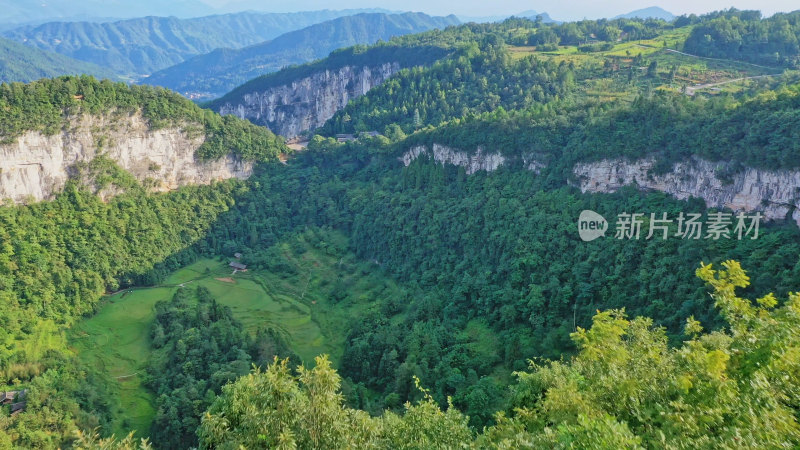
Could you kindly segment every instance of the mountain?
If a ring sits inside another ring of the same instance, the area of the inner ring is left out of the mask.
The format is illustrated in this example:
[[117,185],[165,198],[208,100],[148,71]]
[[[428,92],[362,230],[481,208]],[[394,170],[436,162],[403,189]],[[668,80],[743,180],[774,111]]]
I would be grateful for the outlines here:
[[436,45],[402,45],[393,42],[380,44],[366,50],[357,46],[332,52],[327,58],[303,65],[288,68],[256,78],[242,85],[220,98],[210,102],[206,106],[222,114],[230,114],[269,128],[274,132],[286,137],[293,137],[321,126],[338,111],[373,88],[380,85],[402,68],[427,65],[449,54],[452,50]]
[[527,10],[511,15],[478,16],[468,16],[458,15],[459,20],[466,23],[470,22],[481,23],[488,23],[499,22],[511,17],[524,17],[534,20],[540,15],[543,23],[559,23],[559,22],[551,18],[547,12],[538,12],[534,10]]
[[90,74],[100,78],[115,78],[114,72],[93,64],[73,59],[63,55],[34,48],[6,39],[0,38],[0,82],[27,82],[43,78],[74,74]]
[[544,12],[538,12],[534,10],[527,10],[514,15],[516,17],[524,17],[529,18],[533,20],[537,20],[537,17],[541,17],[541,21],[544,23],[561,23],[555,20],[550,17],[548,13]]
[[100,17],[116,17],[121,18],[140,17],[150,15],[185,17],[195,17],[212,14],[216,11],[200,0],[171,0],[166,2],[157,0],[85,0],[78,2],[71,0],[52,0],[42,1],[20,0],[0,0],[0,8],[3,12],[2,23],[22,23],[58,20],[84,20]]
[[271,41],[237,50],[229,49],[218,49],[208,54],[195,57],[184,62],[158,72],[145,79],[143,83],[167,87],[190,96],[216,97],[229,91],[241,83],[267,73],[276,71],[286,66],[303,63],[327,56],[333,50],[358,44],[370,44],[380,40],[387,40],[393,37],[458,24],[456,16],[433,17],[420,13],[399,14],[360,14],[339,18],[285,34]]
[[[158,181],[150,185],[151,190],[166,191],[188,184],[207,184],[222,179],[249,176],[253,168],[253,161],[274,159],[283,148],[283,142],[266,129],[232,117],[224,118],[201,109],[190,101],[175,93],[148,86],[134,86],[81,76],[40,80],[26,85],[24,90],[3,89],[0,93],[0,104],[5,105],[4,115],[0,117],[0,155],[0,198],[20,203],[54,198],[68,182],[76,164],[88,163],[99,157],[109,158],[141,183],[150,178]],[[116,192],[112,190],[105,193],[112,195]]]
[[659,7],[654,6],[651,7],[635,10],[628,13],[613,17],[613,19],[618,19],[622,18],[627,19],[636,18],[645,19],[650,18],[661,19],[670,23],[676,16],[669,12]]
[[[545,27],[526,19],[454,26],[333,51],[329,57],[256,78],[203,109],[171,90],[77,77],[0,85],[0,396],[0,449],[108,448],[156,448],[477,448],[796,448],[800,446],[800,227],[800,80],[791,70],[781,74],[730,58],[797,57],[796,22],[788,14],[762,20],[752,12],[726,11],[726,15],[662,22],[588,20]],[[288,128],[345,104],[291,154],[280,137],[235,115]],[[714,61],[671,51],[695,41]],[[736,47],[724,38],[731,29],[745,32]],[[211,110],[229,102],[233,113],[222,116]]]
[[346,15],[352,11],[326,11],[318,11],[278,14],[269,14],[249,12],[210,16],[191,19],[179,19],[175,17],[147,17],[104,23],[82,22],[53,22],[35,26],[25,26],[2,33],[6,37],[42,49],[52,51],[109,68],[122,75],[138,78],[181,62],[190,57],[209,52],[218,48],[239,48],[269,40],[288,32]]

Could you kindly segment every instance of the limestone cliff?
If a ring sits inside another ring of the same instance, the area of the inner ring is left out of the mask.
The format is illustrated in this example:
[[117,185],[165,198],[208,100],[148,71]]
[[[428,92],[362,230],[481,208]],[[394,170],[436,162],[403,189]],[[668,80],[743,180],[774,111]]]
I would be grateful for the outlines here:
[[400,69],[400,64],[387,62],[373,67],[361,66],[345,66],[335,70],[323,70],[283,85],[268,88],[264,90],[245,93],[240,101],[223,103],[217,110],[222,114],[231,114],[269,128],[275,133],[288,137],[293,137],[305,131],[320,127],[351,100],[363,95],[375,86],[380,84]]
[[[651,173],[656,161],[652,157],[634,161],[615,159],[576,164],[573,170],[582,192],[611,193],[626,185],[635,185],[643,189],[662,191],[679,199],[694,197],[703,199],[709,207],[726,208],[736,211],[761,212],[767,220],[782,220],[790,217],[800,225],[800,171],[777,171],[749,168],[737,172],[723,180],[716,174],[730,172],[729,164],[712,162],[698,158],[675,164],[670,172],[659,174]],[[512,159],[497,152],[491,152],[479,147],[474,153],[438,144],[427,146],[415,146],[406,151],[399,159],[406,166],[424,154],[442,164],[451,164],[464,167],[467,175],[482,170],[490,172],[510,163]],[[538,174],[546,166],[541,157],[531,152],[522,157],[522,167]]]
[[71,120],[70,125],[55,135],[47,136],[39,132],[27,132],[6,144],[0,144],[0,200],[9,199],[16,203],[50,199],[63,188],[75,163],[92,161],[97,155],[105,155],[141,181],[153,179],[154,190],[161,191],[171,190],[186,184],[207,184],[213,181],[231,178],[247,178],[252,172],[252,163],[242,161],[229,155],[216,161],[201,162],[195,158],[195,151],[203,144],[205,137],[199,125],[176,128],[151,129],[140,113],[120,117],[83,115]]
[[480,170],[484,170],[490,172],[495,170],[506,162],[506,158],[498,153],[486,152],[483,148],[479,148],[472,154],[460,150],[437,144],[433,144],[431,148],[423,146],[418,146],[410,148],[401,158],[402,162],[407,166],[421,155],[426,154],[430,156],[433,160],[443,164],[451,164],[464,167],[467,174],[472,174]]
[[733,174],[731,179],[724,181],[717,178],[718,169],[725,169],[726,163],[716,163],[697,158],[676,164],[669,173],[661,174],[649,174],[656,161],[649,158],[636,161],[627,161],[618,159],[578,164],[574,167],[574,174],[578,177],[580,187],[583,192],[613,192],[625,185],[636,185],[642,188],[661,191],[682,199],[693,197],[702,198],[709,207],[724,207],[736,211],[761,211],[767,219],[785,219],[790,212],[794,220],[800,225],[800,171],[774,171],[749,168]]
[[[432,146],[415,146],[406,151],[399,159],[406,166],[419,157],[425,155],[442,164],[450,164],[464,167],[467,174],[472,174],[480,170],[491,172],[506,164],[511,163],[510,159],[498,152],[490,152],[479,146],[476,151],[470,152],[434,143]],[[522,167],[538,174],[546,165],[535,154],[527,154],[522,157]]]

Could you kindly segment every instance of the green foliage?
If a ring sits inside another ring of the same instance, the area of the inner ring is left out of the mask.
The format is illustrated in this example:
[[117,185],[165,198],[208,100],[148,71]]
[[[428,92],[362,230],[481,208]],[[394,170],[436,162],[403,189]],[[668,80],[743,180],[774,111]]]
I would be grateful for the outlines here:
[[98,77],[115,78],[113,72],[93,64],[76,60],[68,57],[47,51],[35,49],[13,41],[0,38],[0,82],[29,82],[42,78],[69,75],[90,74]]
[[[575,350],[569,336],[575,325],[586,326],[597,309],[627,308],[631,314],[649,316],[666,329],[672,342],[681,340],[684,320],[692,314],[712,329],[722,325],[699,281],[678,269],[702,259],[738,258],[761,273],[751,289],[760,294],[775,288],[781,296],[796,288],[800,265],[791,255],[800,252],[797,228],[790,226],[769,226],[758,240],[722,241],[681,239],[638,241],[606,239],[587,244],[579,240],[574,229],[575,218],[586,208],[610,217],[624,211],[667,211],[672,218],[682,211],[705,211],[702,201],[678,202],[660,194],[643,195],[632,188],[611,196],[582,195],[564,186],[559,164],[537,177],[511,166],[489,174],[482,172],[467,176],[462,168],[418,160],[403,170],[394,155],[378,156],[370,144],[325,144],[319,139],[320,149],[299,153],[287,168],[269,169],[251,179],[256,187],[237,202],[235,213],[225,216],[208,236],[215,249],[250,247],[264,264],[277,258],[259,250],[296,228],[313,224],[345,231],[352,249],[363,260],[372,261],[404,285],[405,294],[375,297],[381,312],[359,314],[350,323],[340,367],[342,375],[373,391],[393,405],[417,398],[412,376],[417,375],[442,405],[450,395],[455,405],[470,416],[471,424],[478,428],[493,421],[491,410],[503,409],[503,387],[510,371],[524,369],[527,359],[538,356],[555,358]],[[253,228],[259,230],[257,241],[251,240]]]
[[454,120],[442,126],[412,135],[398,146],[403,151],[418,145],[440,144],[470,152],[480,146],[516,159],[532,154],[558,168],[560,178],[567,178],[576,162],[625,157],[634,160],[646,157],[656,157],[667,170],[676,162],[695,156],[718,162],[730,175],[746,167],[769,169],[795,169],[800,167],[800,144],[795,131],[800,125],[800,84],[792,83],[738,98],[724,97],[709,99],[662,92],[649,97],[639,97],[629,104],[587,103],[583,104],[561,103],[552,108],[538,106],[509,113],[487,113],[480,116]]
[[223,117],[198,107],[190,101],[165,89],[140,86],[130,86],[105,80],[99,81],[89,76],[80,76],[40,80],[29,84],[13,83],[0,85],[0,107],[5,113],[0,116],[0,140],[9,141],[27,131],[39,131],[46,135],[52,135],[69,128],[73,119],[80,114],[101,115],[105,114],[122,121],[126,115],[140,111],[152,129],[171,127],[190,128],[199,124],[205,130],[206,140],[197,152],[202,159],[215,159],[231,153],[247,160],[265,161],[275,159],[280,152],[288,151],[281,139],[266,129],[232,117]]
[[[243,255],[251,293],[242,297],[209,272],[192,281],[225,294],[178,292],[173,303],[160,305],[150,340],[158,355],[150,371],[160,410],[154,430],[155,446],[190,446],[202,409],[212,405],[200,423],[197,442],[206,447],[349,447],[646,448],[797,447],[797,326],[800,232],[792,222],[767,225],[758,240],[577,240],[574,222],[580,211],[591,208],[610,218],[621,212],[705,212],[705,204],[625,188],[613,195],[583,195],[570,185],[574,163],[600,158],[656,156],[659,171],[694,155],[720,162],[719,177],[728,179],[744,166],[789,169],[800,167],[795,127],[799,87],[791,84],[758,94],[692,98],[645,88],[663,76],[664,58],[635,55],[630,67],[651,67],[647,74],[631,73],[631,87],[620,101],[586,98],[591,77],[614,72],[614,67],[574,65],[569,58],[595,58],[570,46],[562,54],[515,58],[504,42],[523,43],[542,32],[543,46],[566,41],[585,45],[588,33],[622,39],[624,22],[590,22],[560,27],[514,19],[499,24],[469,25],[403,37],[372,49],[354,48],[340,54],[343,59],[402,48],[430,51],[439,61],[426,68],[408,69],[354,102],[327,124],[324,132],[383,129],[387,137],[340,144],[319,136],[285,165],[261,165],[244,189],[231,182],[151,196],[105,158],[79,168],[80,175],[55,202],[0,209],[0,310],[9,313],[0,334],[0,365],[6,382],[28,384],[48,394],[53,403],[0,421],[13,446],[48,447],[70,445],[69,429],[108,431],[107,405],[54,380],[64,374],[48,354],[66,353],[63,330],[79,316],[95,311],[101,293],[133,284],[153,285],[198,255]],[[11,113],[0,120],[11,136],[30,129],[58,133],[70,114],[114,107],[128,113],[140,109],[154,127],[201,123],[208,138],[199,156],[214,159],[230,152],[265,160],[282,147],[275,137],[236,119],[200,111],[157,90],[66,78],[31,86],[3,85],[0,106]],[[478,146],[504,154],[507,163],[490,174],[436,163],[422,156],[405,168],[396,158],[412,146],[436,143],[474,152]],[[289,362],[276,362],[228,385],[215,400],[222,384],[278,355],[295,363],[330,347],[333,356],[292,373]],[[700,261],[738,259],[758,273],[751,282],[733,262],[719,273],[704,265],[697,280],[681,269]],[[126,193],[104,204],[83,187],[123,187]],[[632,35],[658,34],[670,25],[631,21]],[[534,174],[526,168],[531,155],[549,164]],[[755,304],[735,296],[737,287],[758,298]],[[713,300],[705,293],[704,280],[716,289]],[[96,408],[97,414],[79,417],[84,408]],[[175,285],[192,279],[178,272]],[[519,384],[507,391],[514,370]],[[62,390],[72,396],[72,403],[59,399]],[[344,381],[330,368],[338,362]],[[262,82],[279,82],[289,71]],[[487,429],[475,442],[472,431]]]
[[324,59],[297,66],[288,67],[273,73],[257,77],[237,87],[220,98],[207,103],[205,106],[217,110],[227,103],[240,103],[246,94],[262,91],[278,86],[289,84],[293,81],[304,78],[325,70],[334,71],[346,66],[372,67],[390,62],[396,62],[402,67],[408,67],[414,65],[426,65],[447,55],[449,51],[446,47],[437,45],[398,45],[393,41],[376,44],[370,47],[358,46],[334,50]]
[[76,431],[77,439],[73,444],[73,448],[83,450],[151,450],[152,447],[147,439],[142,439],[137,442],[134,438],[133,433],[128,434],[125,438],[118,440],[114,437],[102,438],[95,432],[91,432],[85,433],[79,430]]
[[652,319],[641,317],[629,320],[622,309],[596,313],[589,329],[578,328],[572,335],[579,352],[569,360],[532,363],[528,372],[517,372],[518,382],[512,387],[514,409],[497,415],[497,423],[473,439],[464,417],[451,406],[443,413],[428,393],[418,405],[407,404],[403,416],[388,412],[382,418],[371,418],[360,411],[344,407],[338,390],[340,379],[325,356],[318,358],[315,369],[298,368],[298,377],[291,374],[286,361],[277,361],[262,372],[258,370],[223,388],[223,394],[207,412],[198,431],[202,448],[552,448],[564,449],[643,448],[727,448],[796,447],[800,442],[800,425],[796,414],[800,364],[800,294],[791,294],[784,306],[777,308],[771,293],[754,304],[736,296],[735,289],[748,287],[748,278],[737,262],[727,261],[719,272],[703,264],[696,275],[713,287],[716,304],[731,329],[695,335],[678,347],[669,347],[663,328],[654,327]]
[[775,14],[767,18],[762,18],[759,11],[740,11],[731,9],[705,16],[705,20],[693,28],[684,45],[685,51],[707,57],[737,59],[770,66],[785,66],[795,68],[800,67],[800,11]]
[[455,448],[468,442],[472,434],[467,427],[465,417],[451,408],[446,412],[440,411],[430,396],[416,405],[406,404],[406,414],[400,416],[390,413],[382,418],[372,418],[364,412],[345,407],[339,388],[341,380],[326,356],[319,356],[313,370],[299,365],[296,376],[291,373],[286,360],[277,360],[263,371],[257,369],[250,374],[223,388],[223,392],[204,416],[198,432],[201,448],[376,448],[399,449]]
[[150,435],[154,443],[161,448],[186,448],[196,445],[195,430],[199,424],[200,414],[209,406],[224,384],[247,373],[251,365],[251,358],[248,351],[250,345],[249,338],[242,328],[233,318],[230,309],[217,303],[206,288],[198,287],[195,291],[196,303],[191,302],[192,296],[187,289],[179,289],[169,303],[161,302],[155,305],[156,317],[151,331],[152,345],[157,349],[161,349],[151,361],[148,370],[150,380],[149,385],[157,397],[157,412]]
[[7,416],[8,407],[0,408],[0,437],[0,448],[31,449],[52,449],[63,448],[63,444],[72,442],[74,437],[73,432],[77,429],[95,429],[103,433],[109,433],[113,397],[103,376],[96,373],[96,368],[86,366],[74,358],[51,352],[40,362],[49,369],[31,381],[14,388],[27,388],[25,411],[14,416]]
[[406,132],[413,131],[423,125],[438,125],[450,119],[489,111],[519,109],[524,108],[534,103],[546,103],[565,95],[573,86],[570,66],[564,64],[558,65],[532,58],[513,61],[505,50],[501,40],[491,39],[494,35],[488,35],[480,48],[475,43],[460,50],[455,56],[436,63],[430,68],[418,67],[404,70],[373,90],[368,95],[357,98],[346,107],[334,115],[321,130],[321,134],[330,135],[334,133],[364,131],[374,129],[383,129],[391,124],[397,124]]
[[0,369],[4,380],[28,378],[41,370],[37,364],[29,367],[49,349],[62,349],[63,339],[54,329],[71,324],[76,317],[93,312],[102,294],[136,283],[150,283],[154,265],[169,259],[175,265],[182,258],[176,254],[200,239],[218,214],[230,207],[232,184],[221,184],[215,187],[186,188],[170,195],[148,195],[142,190],[135,190],[105,203],[75,183],[71,183],[56,200],[25,207],[3,207],[0,211],[0,301],[4,315],[4,326],[0,338]]
[[608,422],[603,431],[619,438],[627,436],[629,448],[725,448],[795,447],[800,441],[800,429],[796,413],[797,372],[800,362],[795,336],[800,333],[799,296],[791,293],[784,306],[777,309],[771,293],[754,304],[736,295],[735,289],[748,287],[749,280],[737,262],[727,260],[717,272],[709,265],[702,265],[696,274],[713,288],[716,305],[730,328],[705,334],[696,333],[678,349],[668,347],[662,328],[654,328],[650,319],[642,318],[628,320],[622,311],[607,311],[594,316],[591,330],[580,329],[572,335],[579,347],[579,354],[571,361],[532,365],[530,372],[518,374],[520,383],[514,387],[516,409],[512,420],[504,419],[487,437],[491,441],[520,442],[541,435],[562,434],[566,428],[570,437],[579,439],[593,428],[586,421],[601,420]]

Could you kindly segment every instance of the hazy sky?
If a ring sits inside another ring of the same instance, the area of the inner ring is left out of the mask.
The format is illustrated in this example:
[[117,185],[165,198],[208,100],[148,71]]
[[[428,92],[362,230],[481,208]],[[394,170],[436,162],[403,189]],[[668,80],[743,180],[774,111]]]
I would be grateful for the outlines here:
[[607,17],[651,6],[659,6],[676,15],[687,13],[702,13],[732,7],[740,9],[759,9],[767,16],[777,12],[786,12],[800,9],[800,2],[796,0],[668,0],[657,2],[646,2],[634,0],[576,0],[547,1],[539,0],[460,0],[456,1],[422,0],[304,0],[281,1],[204,0],[208,4],[219,6],[226,4],[259,5],[258,9],[278,12],[323,9],[370,8],[382,8],[407,11],[422,11],[430,14],[443,15],[452,13],[465,16],[482,16],[512,14],[520,11],[531,10],[549,13],[554,19],[567,20]]

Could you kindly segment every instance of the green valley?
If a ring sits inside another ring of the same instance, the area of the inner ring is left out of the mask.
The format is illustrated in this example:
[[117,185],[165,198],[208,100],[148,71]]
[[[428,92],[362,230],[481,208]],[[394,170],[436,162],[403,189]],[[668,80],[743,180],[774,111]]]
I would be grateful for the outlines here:
[[[114,413],[114,430],[119,436],[136,429],[141,437],[148,437],[151,423],[156,414],[154,397],[146,385],[148,363],[153,357],[154,348],[150,344],[154,324],[156,303],[168,301],[178,289],[204,287],[222,305],[231,309],[232,314],[253,337],[265,326],[279,333],[306,364],[312,364],[318,354],[328,354],[336,362],[340,361],[350,317],[363,314],[374,306],[373,298],[397,296],[398,287],[379,273],[371,263],[358,263],[352,254],[343,253],[344,236],[311,230],[276,246],[286,269],[277,273],[259,270],[233,273],[228,263],[232,258],[201,259],[171,274],[155,287],[129,288],[105,298],[97,315],[77,323],[70,332],[69,342],[79,359],[115,381],[120,409]],[[330,287],[344,282],[349,288],[338,294],[336,304],[329,297]],[[307,242],[307,238],[324,246],[316,248]],[[322,235],[331,242],[318,242]]]
[[[150,449],[221,448],[383,449],[516,448],[592,449],[793,448],[800,446],[800,77],[797,65],[800,12],[769,15],[733,9],[665,20],[625,18],[555,22],[514,17],[492,23],[470,23],[392,37],[389,41],[334,50],[328,57],[253,79],[203,107],[164,88],[127,85],[80,76],[0,85],[0,295],[0,448]],[[410,23],[347,26],[358,18],[336,20],[325,36],[360,36]],[[300,40],[310,46],[318,36],[311,33]]]

